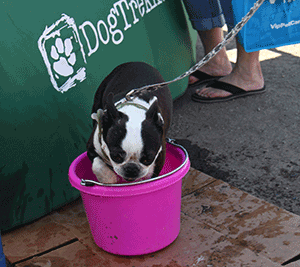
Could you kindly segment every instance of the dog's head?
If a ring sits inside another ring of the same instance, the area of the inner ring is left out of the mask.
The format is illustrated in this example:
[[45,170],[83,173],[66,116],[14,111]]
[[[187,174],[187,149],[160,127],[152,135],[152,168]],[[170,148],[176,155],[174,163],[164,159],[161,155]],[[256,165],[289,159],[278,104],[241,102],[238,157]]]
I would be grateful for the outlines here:
[[96,113],[92,113],[92,118],[97,121],[99,129],[99,135],[97,140],[100,144],[103,153],[116,173],[127,181],[135,181],[144,178],[151,178],[154,172],[156,161],[163,149],[164,138],[163,137],[164,121],[159,111],[158,102],[155,96],[150,102],[147,110],[131,105],[126,105],[118,110],[113,102],[113,96],[109,95],[105,111],[100,110]]

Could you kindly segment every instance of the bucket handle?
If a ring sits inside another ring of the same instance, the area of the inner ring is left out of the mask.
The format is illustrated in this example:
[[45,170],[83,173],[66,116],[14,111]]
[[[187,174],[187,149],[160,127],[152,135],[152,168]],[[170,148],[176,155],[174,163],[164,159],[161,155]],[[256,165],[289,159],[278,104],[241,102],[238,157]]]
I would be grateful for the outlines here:
[[171,144],[178,147],[182,149],[185,155],[185,159],[183,163],[178,167],[172,171],[163,175],[149,179],[141,181],[131,183],[115,184],[106,184],[98,182],[91,180],[81,179],[81,185],[84,186],[91,187],[96,185],[110,187],[116,187],[129,186],[146,183],[158,180],[163,178],[176,172],[183,167],[186,163],[188,159],[188,153],[186,149],[182,146],[178,144],[177,144],[175,139],[167,138],[166,139],[167,143]]

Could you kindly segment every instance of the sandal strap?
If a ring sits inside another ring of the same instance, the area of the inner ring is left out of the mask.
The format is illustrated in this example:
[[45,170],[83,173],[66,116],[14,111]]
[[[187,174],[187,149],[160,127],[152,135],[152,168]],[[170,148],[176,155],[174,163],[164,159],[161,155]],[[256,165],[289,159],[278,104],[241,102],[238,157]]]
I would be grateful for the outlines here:
[[200,80],[204,80],[217,79],[222,77],[224,76],[213,76],[205,73],[201,71],[198,70],[196,71],[190,75],[193,76],[199,79]]
[[236,86],[229,84],[225,82],[219,81],[215,81],[206,85],[206,87],[211,87],[217,89],[223,90],[228,92],[234,95],[237,95],[246,93],[247,91],[244,90]]

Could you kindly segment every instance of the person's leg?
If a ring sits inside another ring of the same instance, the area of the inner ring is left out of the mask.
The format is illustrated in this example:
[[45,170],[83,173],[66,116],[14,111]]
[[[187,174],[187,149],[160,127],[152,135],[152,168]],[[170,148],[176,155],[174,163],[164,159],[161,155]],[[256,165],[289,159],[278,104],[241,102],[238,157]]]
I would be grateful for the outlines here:
[[[226,48],[224,47],[221,51],[206,64],[199,69],[201,71],[207,74],[214,76],[224,76],[230,74],[232,70],[232,67],[230,62],[226,53]],[[207,54],[217,45],[223,40],[223,33],[222,28],[217,27],[210,30],[204,31],[198,31],[201,40],[204,48],[205,55]],[[191,75],[189,80],[191,84],[192,83],[196,82],[198,79],[192,75]]]
[[[213,48],[223,40],[223,32],[221,28],[225,25],[225,17],[224,17],[221,5],[220,0],[183,0],[185,5],[191,22],[194,29],[198,31],[199,35],[204,47],[205,54],[209,53]],[[222,76],[226,75],[230,73],[232,69],[231,64],[228,59],[225,47],[210,61],[199,70],[213,76]],[[191,75],[189,81],[191,83],[193,83],[199,79]]]
[[[257,52],[247,53],[237,39],[237,61],[231,73],[224,77],[219,80],[238,87],[247,91],[255,90],[260,89],[264,86],[264,81],[260,63],[259,60],[259,51]],[[197,94],[203,97],[211,98],[220,97],[226,97],[232,94],[220,89],[213,88],[207,87],[205,88],[196,90]],[[232,8],[230,0],[220,0],[225,17],[226,21],[229,31],[234,27],[234,21]]]
[[183,0],[183,4],[184,3],[192,25],[195,30],[200,31],[204,31],[209,30],[213,28],[219,27],[223,27],[225,24],[225,18],[223,14],[221,4],[219,0]]

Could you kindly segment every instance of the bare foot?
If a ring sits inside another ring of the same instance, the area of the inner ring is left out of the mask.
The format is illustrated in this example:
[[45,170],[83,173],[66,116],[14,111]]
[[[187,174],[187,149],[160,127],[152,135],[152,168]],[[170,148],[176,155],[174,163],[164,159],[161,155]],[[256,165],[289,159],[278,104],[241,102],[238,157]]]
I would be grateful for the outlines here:
[[[254,73],[247,72],[249,73],[242,73],[242,74],[236,69],[234,69],[231,74],[227,76],[220,79],[219,81],[225,82],[238,87],[247,91],[255,90],[260,89],[264,86],[264,80],[262,76],[263,75],[250,75]],[[226,91],[214,88],[208,87],[207,87],[200,89],[196,90],[196,93],[200,96],[210,98],[222,97],[226,97],[231,95],[232,94]]]
[[[264,84],[264,81],[262,73],[261,66],[259,60],[259,52],[246,53],[240,46],[240,53],[236,64],[232,72],[228,75],[220,79],[219,81],[225,82],[238,87],[247,91],[255,90],[263,88]],[[223,90],[208,87],[196,90],[196,92],[199,96],[208,98],[225,97],[229,96],[232,94]]]
[[[222,51],[221,51],[213,58],[206,64],[199,69],[201,71],[207,74],[214,76],[225,76],[230,74],[232,70],[232,66],[229,60],[225,51],[226,50]],[[195,77],[191,74],[189,78],[189,84],[192,84],[198,81],[198,78]]]

